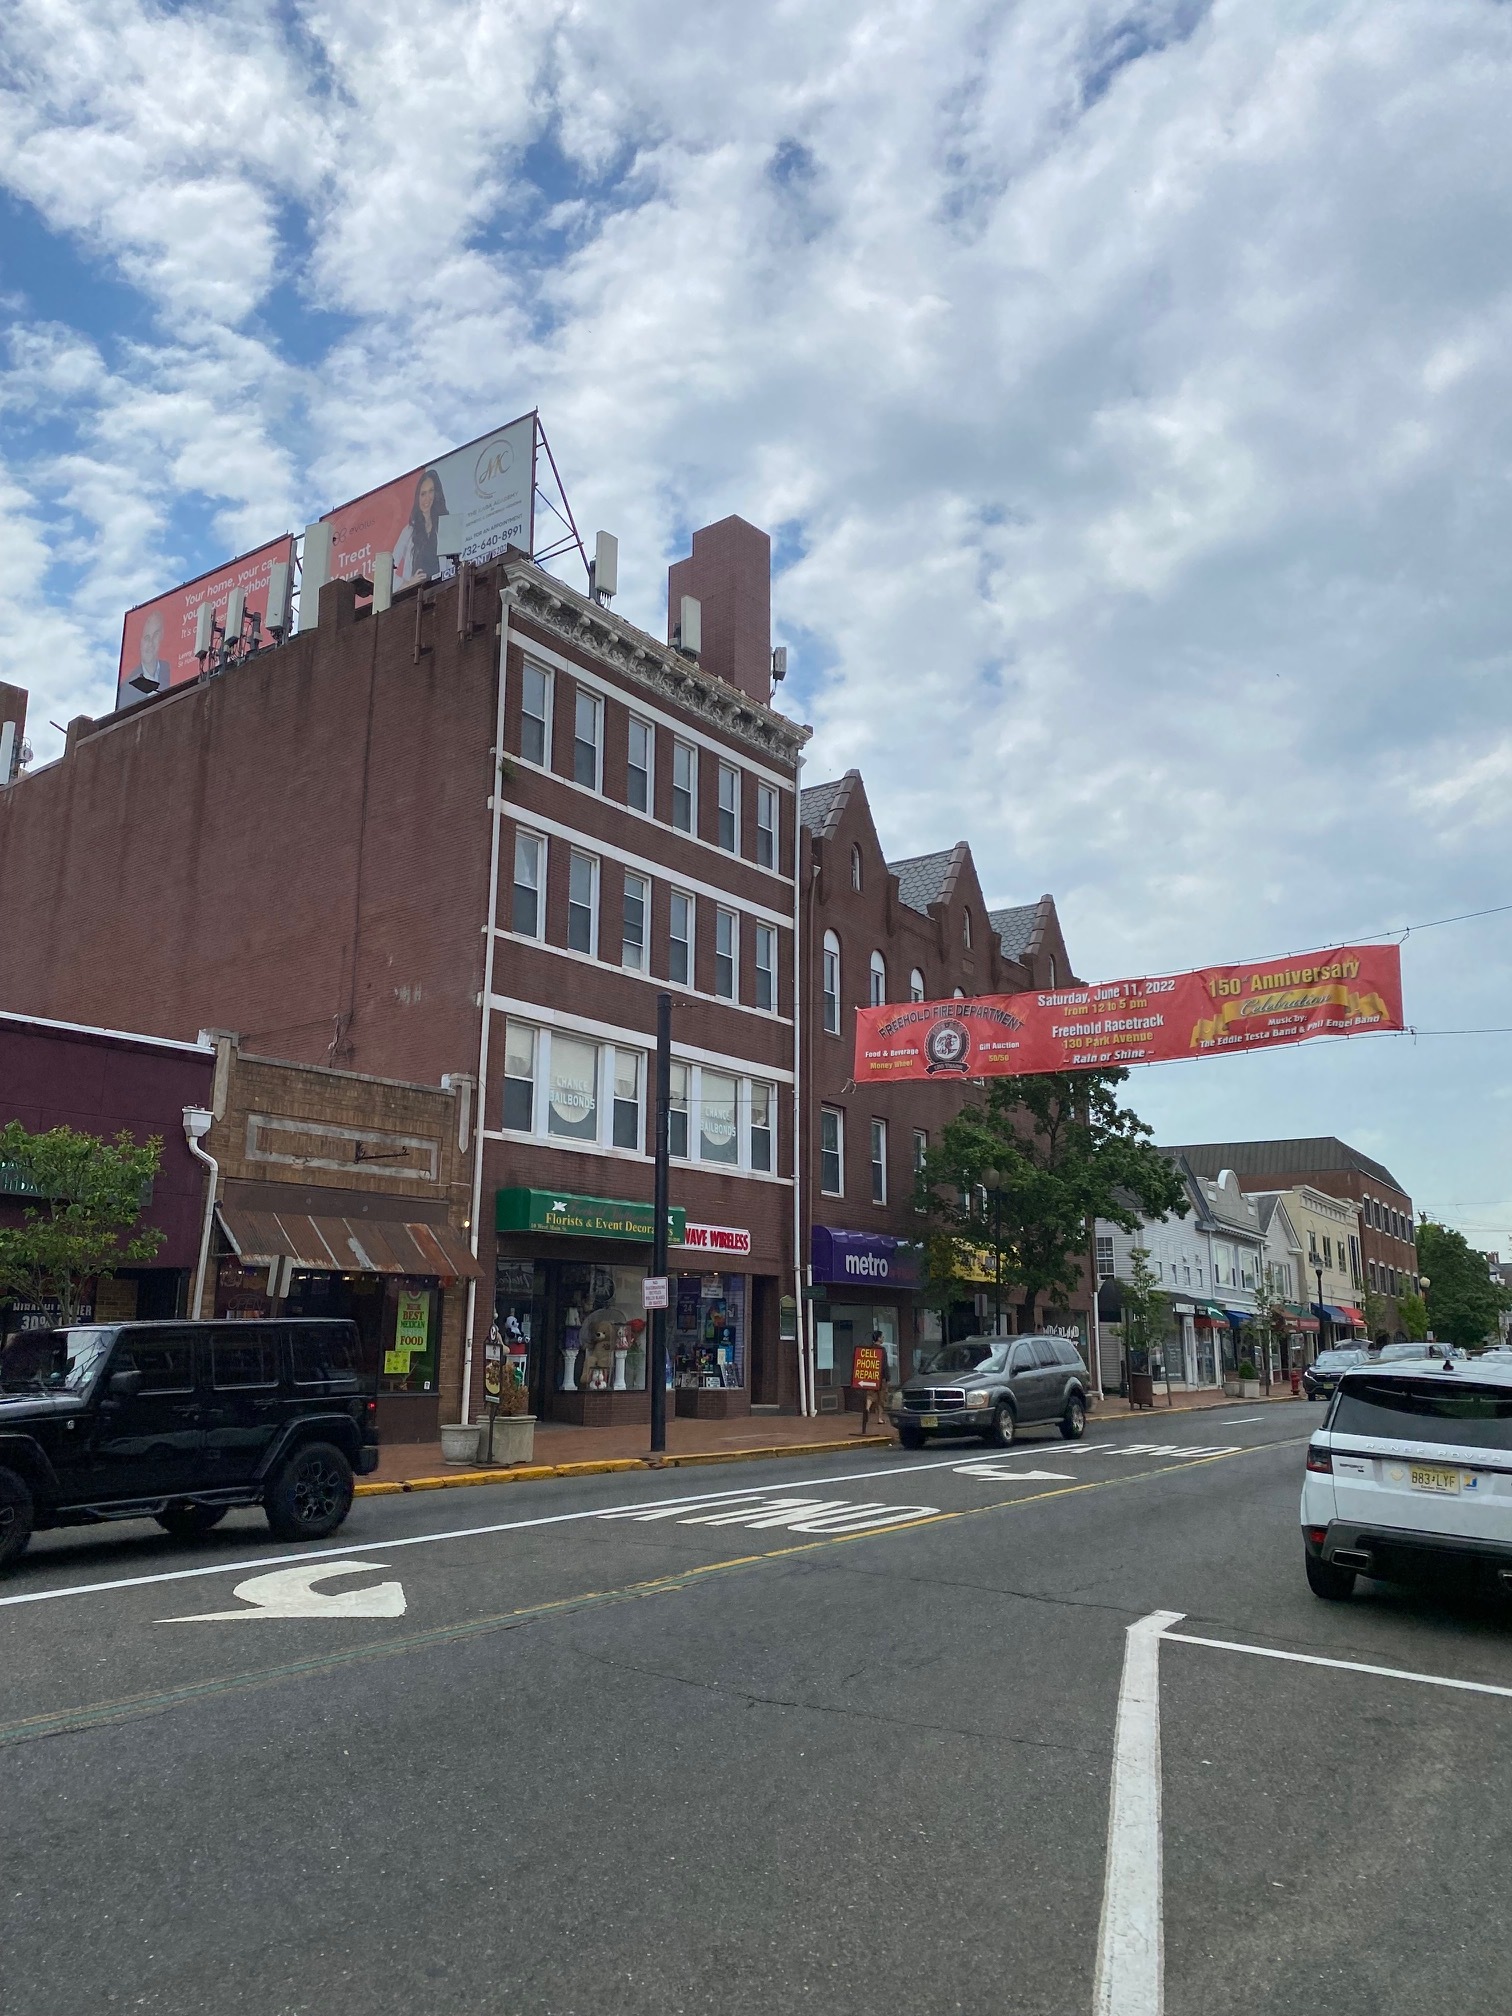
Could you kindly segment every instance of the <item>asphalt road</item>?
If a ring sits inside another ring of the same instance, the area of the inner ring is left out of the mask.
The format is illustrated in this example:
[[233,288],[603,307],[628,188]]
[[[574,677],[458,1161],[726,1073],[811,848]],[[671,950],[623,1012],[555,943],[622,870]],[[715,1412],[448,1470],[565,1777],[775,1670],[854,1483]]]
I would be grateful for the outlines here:
[[[1006,1454],[960,1445],[362,1500],[323,1550],[277,1545],[249,1512],[189,1549],[144,1526],[44,1535],[0,1587],[0,2002],[4,2016],[306,2016],[752,2013],[1093,2012],[1121,2016],[1171,2013],[1348,2016],[1512,2004],[1501,1904],[1512,1793],[1512,1699],[1357,1671],[1368,1665],[1512,1689],[1512,1627],[1500,1612],[1366,1585],[1348,1605],[1319,1603],[1303,1582],[1297,1508],[1303,1441],[1320,1414],[1302,1404],[1094,1422],[1080,1446],[1041,1432]],[[1155,1702],[1130,1661],[1153,1613]]]

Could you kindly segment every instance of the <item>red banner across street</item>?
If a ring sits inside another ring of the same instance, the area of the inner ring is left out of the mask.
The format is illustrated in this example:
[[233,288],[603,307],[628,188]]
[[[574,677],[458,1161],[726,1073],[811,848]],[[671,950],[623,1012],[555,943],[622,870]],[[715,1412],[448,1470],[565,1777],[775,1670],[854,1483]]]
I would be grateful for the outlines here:
[[1103,1068],[1272,1047],[1318,1036],[1401,1030],[1403,1026],[1399,946],[1365,945],[1247,965],[1205,968],[1182,974],[1031,993],[858,1008],[854,1072],[857,1084],[931,1078],[945,1080]]

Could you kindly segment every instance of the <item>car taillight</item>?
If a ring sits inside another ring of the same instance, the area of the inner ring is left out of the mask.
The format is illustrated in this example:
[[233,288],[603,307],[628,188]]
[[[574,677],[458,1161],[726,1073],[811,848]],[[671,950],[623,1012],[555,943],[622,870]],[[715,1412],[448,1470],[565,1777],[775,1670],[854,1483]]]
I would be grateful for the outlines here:
[[1321,1547],[1325,1542],[1328,1530],[1324,1527],[1310,1527],[1304,1529],[1306,1539],[1313,1544]]
[[366,1412],[370,1419],[376,1416],[377,1410],[377,1400],[373,1397],[369,1397],[366,1402]]
[[1332,1474],[1331,1450],[1314,1445],[1309,1445],[1306,1458],[1306,1467],[1309,1471],[1328,1474]]

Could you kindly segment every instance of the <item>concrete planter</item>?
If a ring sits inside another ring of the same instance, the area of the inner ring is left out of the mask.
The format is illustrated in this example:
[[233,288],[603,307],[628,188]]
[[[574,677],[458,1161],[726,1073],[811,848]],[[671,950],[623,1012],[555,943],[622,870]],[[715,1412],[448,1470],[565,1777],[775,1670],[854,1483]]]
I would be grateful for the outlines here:
[[478,1459],[479,1430],[478,1425],[442,1424],[439,1431],[442,1454],[444,1462],[475,1466]]
[[1241,1397],[1241,1383],[1237,1376],[1225,1375],[1223,1381],[1223,1391],[1227,1397],[1236,1398]]
[[1239,1380],[1240,1397],[1244,1399],[1255,1399],[1260,1396],[1261,1384],[1259,1380]]
[[501,1465],[525,1464],[531,1462],[536,1418],[532,1415],[500,1416],[493,1421],[491,1443],[488,1423],[484,1423],[480,1433],[480,1458],[483,1462]]

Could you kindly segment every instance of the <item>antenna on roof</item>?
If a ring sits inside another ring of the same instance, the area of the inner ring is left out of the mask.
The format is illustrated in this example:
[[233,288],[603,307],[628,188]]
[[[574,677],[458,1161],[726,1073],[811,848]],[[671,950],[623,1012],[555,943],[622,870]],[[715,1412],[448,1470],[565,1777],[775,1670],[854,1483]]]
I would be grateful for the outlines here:
[[607,605],[617,592],[618,542],[616,536],[600,529],[595,536],[595,557],[588,564],[590,596],[601,605]]
[[696,660],[701,652],[701,603],[699,599],[684,595],[680,602],[680,615],[673,641],[682,652]]

